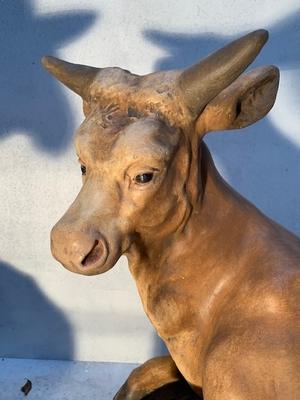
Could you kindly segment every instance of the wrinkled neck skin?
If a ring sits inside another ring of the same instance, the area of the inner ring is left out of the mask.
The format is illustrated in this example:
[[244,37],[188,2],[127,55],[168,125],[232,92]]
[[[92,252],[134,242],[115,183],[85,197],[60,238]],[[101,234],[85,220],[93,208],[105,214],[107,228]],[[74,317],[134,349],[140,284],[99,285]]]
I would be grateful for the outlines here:
[[[195,251],[198,257],[197,268],[205,274],[205,260],[207,256],[212,257],[212,253],[207,250],[212,247],[216,248],[236,238],[237,227],[242,227],[249,218],[249,208],[252,212],[251,215],[256,212],[258,217],[263,218],[259,211],[230,187],[219,174],[215,166],[207,146],[201,140],[197,155],[194,154],[190,161],[192,166],[186,185],[186,193],[182,193],[182,200],[178,206],[175,215],[165,222],[166,226],[162,227],[163,235],[157,228],[137,235],[132,244],[127,254],[130,270],[136,280],[139,276],[143,267],[147,268],[150,273],[162,268],[166,262],[172,258],[172,263],[177,264],[175,254],[181,254],[180,260],[183,270],[189,264],[190,254],[193,254],[192,261],[194,265]],[[220,232],[226,232],[226,237],[220,236]],[[216,254],[216,259],[220,256]]]

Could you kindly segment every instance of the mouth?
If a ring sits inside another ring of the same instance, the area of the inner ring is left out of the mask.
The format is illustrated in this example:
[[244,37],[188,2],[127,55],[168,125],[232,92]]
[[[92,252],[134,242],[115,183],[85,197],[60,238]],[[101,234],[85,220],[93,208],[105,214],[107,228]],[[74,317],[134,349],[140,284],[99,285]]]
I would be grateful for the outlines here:
[[105,264],[109,254],[107,245],[103,238],[94,241],[94,243],[90,250],[83,258],[79,266],[80,272],[84,274],[91,275],[103,272],[102,269]]

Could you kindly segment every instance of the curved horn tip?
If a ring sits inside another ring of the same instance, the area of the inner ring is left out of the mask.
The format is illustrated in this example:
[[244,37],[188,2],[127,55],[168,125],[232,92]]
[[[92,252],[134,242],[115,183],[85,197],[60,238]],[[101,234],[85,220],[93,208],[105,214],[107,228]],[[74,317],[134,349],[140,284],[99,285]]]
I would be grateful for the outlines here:
[[99,68],[76,64],[61,60],[55,57],[51,56],[44,56],[41,60],[42,64],[49,73],[51,74],[70,89],[82,97],[86,97],[86,91],[100,70]]
[[199,62],[183,71],[179,77],[179,86],[183,93],[183,96],[186,104],[194,116],[199,115],[200,110],[214,97],[222,90],[229,85],[253,62],[268,39],[268,32],[262,28],[251,32],[231,42],[222,48],[218,50]]
[[267,41],[269,37],[269,32],[267,30],[263,29],[259,29],[259,30],[254,31],[249,34],[250,36],[254,36],[263,44],[265,44]]
[[50,61],[48,60],[51,60],[52,56],[51,56],[45,55],[47,56],[43,56],[41,59],[41,63],[44,65],[48,65],[46,64]]
[[61,61],[57,58],[52,56],[44,56],[41,58],[41,62],[44,67],[48,70],[49,69],[59,61]]

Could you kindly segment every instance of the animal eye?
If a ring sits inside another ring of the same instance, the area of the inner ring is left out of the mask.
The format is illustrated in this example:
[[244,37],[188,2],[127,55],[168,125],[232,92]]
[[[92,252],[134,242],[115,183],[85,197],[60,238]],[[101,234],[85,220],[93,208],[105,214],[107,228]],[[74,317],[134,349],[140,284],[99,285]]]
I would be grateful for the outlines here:
[[151,181],[153,177],[153,173],[152,173],[148,172],[150,173],[145,173],[137,175],[135,178],[135,182],[139,184],[143,184],[147,183]]
[[82,175],[85,175],[86,173],[86,166],[82,165],[81,164],[81,169]]

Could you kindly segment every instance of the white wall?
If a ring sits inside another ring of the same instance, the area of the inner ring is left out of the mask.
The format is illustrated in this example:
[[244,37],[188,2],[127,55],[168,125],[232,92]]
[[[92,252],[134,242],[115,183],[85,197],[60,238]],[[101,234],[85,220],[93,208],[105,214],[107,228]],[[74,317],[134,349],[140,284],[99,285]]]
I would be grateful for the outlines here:
[[75,62],[97,66],[120,66],[140,74],[147,73],[160,68],[175,68],[187,65],[244,32],[263,27],[270,30],[270,40],[256,64],[271,63],[281,67],[281,82],[277,103],[267,118],[250,128],[237,132],[211,135],[207,141],[223,174],[233,186],[254,202],[266,213],[296,233],[300,234],[300,116],[299,107],[300,31],[300,0],[208,0],[167,0],[163,2],[156,0],[63,0],[8,0],[1,3],[0,118],[0,356],[139,362],[161,351],[161,346],[143,312],[124,258],[111,272],[94,277],[82,277],[68,272],[52,259],[49,248],[49,231],[74,198],[81,185],[80,171],[71,141],[72,132],[82,119],[80,99],[56,82],[42,70],[38,60],[44,54],[51,54]]

